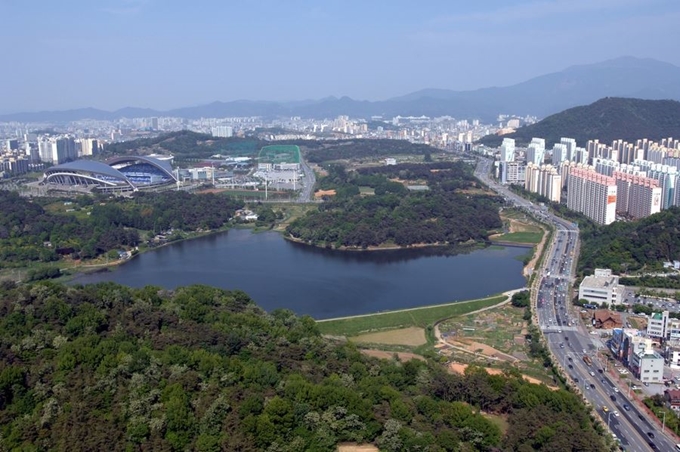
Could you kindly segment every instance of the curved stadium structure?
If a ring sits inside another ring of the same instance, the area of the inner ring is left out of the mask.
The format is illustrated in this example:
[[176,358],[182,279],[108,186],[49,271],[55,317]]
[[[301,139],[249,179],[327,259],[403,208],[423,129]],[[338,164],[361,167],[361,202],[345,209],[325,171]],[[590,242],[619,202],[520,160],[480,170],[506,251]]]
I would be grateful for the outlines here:
[[154,187],[176,182],[170,164],[151,157],[139,156],[126,156],[111,159],[105,163],[91,160],[79,160],[55,166],[46,170],[43,184],[59,187],[74,187],[89,190],[94,189],[106,192],[135,191],[143,188]]

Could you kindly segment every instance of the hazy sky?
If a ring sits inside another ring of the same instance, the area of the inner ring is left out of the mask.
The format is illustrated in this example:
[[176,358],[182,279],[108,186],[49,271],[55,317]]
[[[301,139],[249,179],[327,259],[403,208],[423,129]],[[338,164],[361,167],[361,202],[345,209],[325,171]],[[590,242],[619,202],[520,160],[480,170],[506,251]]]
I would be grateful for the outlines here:
[[508,85],[573,65],[596,62],[625,55],[654,58],[680,65],[680,1],[676,0],[465,0],[193,0],[0,0],[0,113],[91,107],[110,110],[130,106],[164,109],[240,99],[265,100],[296,100],[346,95],[356,99],[380,100],[425,88],[469,89]]

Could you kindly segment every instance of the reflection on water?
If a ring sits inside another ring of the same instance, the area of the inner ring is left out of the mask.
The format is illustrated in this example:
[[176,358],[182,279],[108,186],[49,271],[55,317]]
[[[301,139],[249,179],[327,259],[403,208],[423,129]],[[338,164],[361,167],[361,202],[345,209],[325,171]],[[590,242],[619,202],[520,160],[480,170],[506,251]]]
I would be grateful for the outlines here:
[[276,232],[252,234],[249,230],[233,230],[226,233],[172,244],[141,255],[112,272],[84,275],[73,282],[82,284],[103,281],[112,281],[136,287],[152,284],[167,288],[195,284],[205,284],[231,289],[245,290],[264,309],[288,308],[299,314],[309,314],[316,318],[326,318],[421,306],[481,297],[524,286],[525,281],[521,274],[522,264],[518,257],[526,254],[526,248],[511,247],[478,249],[430,248],[362,252],[321,249],[286,241]]

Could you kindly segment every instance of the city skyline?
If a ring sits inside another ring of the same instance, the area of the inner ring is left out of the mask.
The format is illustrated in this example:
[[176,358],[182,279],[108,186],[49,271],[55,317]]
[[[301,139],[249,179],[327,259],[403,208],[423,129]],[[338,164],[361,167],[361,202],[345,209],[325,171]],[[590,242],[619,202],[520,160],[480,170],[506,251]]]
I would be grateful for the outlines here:
[[625,55],[662,60],[680,66],[680,58],[672,47],[680,38],[680,31],[674,25],[680,18],[680,5],[668,0],[538,1],[486,2],[482,5],[452,4],[441,1],[415,5],[405,2],[390,3],[326,2],[321,5],[306,0],[282,4],[268,0],[228,5],[209,0],[197,6],[153,0],[109,0],[98,4],[77,0],[68,5],[0,1],[0,14],[7,19],[1,31],[0,58],[7,63],[0,89],[0,113],[93,107],[110,111],[129,106],[161,110],[238,99],[284,101],[346,96],[361,100],[382,100],[427,88],[466,90],[495,86],[507,86],[575,65],[592,63]]

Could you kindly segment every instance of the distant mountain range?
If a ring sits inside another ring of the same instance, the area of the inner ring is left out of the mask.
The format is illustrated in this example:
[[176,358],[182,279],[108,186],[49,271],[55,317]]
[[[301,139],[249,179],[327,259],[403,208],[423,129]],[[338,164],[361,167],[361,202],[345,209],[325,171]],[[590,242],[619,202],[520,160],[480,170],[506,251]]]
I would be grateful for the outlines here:
[[250,116],[274,117],[299,116],[307,118],[330,118],[345,114],[357,118],[407,116],[451,116],[461,118],[478,118],[485,122],[493,122],[499,114],[535,115],[543,117],[577,105],[587,104],[604,97],[628,97],[650,99],[669,99],[680,100],[680,67],[656,60],[630,57],[623,57],[594,64],[573,66],[562,71],[537,77],[512,86],[487,88],[469,91],[457,91],[442,89],[427,89],[382,101],[360,101],[347,97],[289,102],[250,101],[214,102],[206,105],[163,111],[129,107],[111,112],[90,108],[62,111],[49,111],[0,115],[0,122],[14,121],[27,122],[65,122],[83,119],[111,120],[121,118],[164,116],[185,117],[183,118]]
[[501,136],[491,135],[481,138],[480,143],[495,147],[501,144],[503,138],[514,138],[518,145],[528,144],[533,137],[544,138],[549,148],[562,137],[574,138],[579,146],[585,146],[587,140],[596,139],[608,144],[617,139],[621,139],[631,142],[642,138],[646,138],[657,141],[669,137],[680,138],[680,102],[672,100],[649,100],[626,98],[604,98],[586,106],[574,107],[548,117],[534,124],[517,129],[514,133]]

